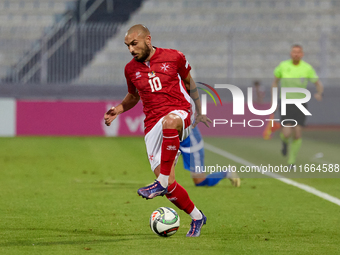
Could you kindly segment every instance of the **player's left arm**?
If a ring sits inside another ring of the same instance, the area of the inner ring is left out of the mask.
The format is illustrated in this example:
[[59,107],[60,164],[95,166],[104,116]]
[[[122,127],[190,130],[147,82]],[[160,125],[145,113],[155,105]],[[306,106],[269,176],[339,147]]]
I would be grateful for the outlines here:
[[317,91],[314,95],[315,99],[319,101],[321,101],[323,97],[324,86],[323,85],[320,80],[317,80],[315,83],[315,84]]
[[197,87],[192,77],[191,76],[190,71],[185,79],[182,79],[187,90],[190,94],[190,96],[193,100],[194,101],[197,114],[195,118],[195,122],[193,125],[193,129],[199,122],[203,122],[208,128],[209,126],[208,122],[211,123],[213,122],[205,115],[202,115],[201,108],[201,103]]

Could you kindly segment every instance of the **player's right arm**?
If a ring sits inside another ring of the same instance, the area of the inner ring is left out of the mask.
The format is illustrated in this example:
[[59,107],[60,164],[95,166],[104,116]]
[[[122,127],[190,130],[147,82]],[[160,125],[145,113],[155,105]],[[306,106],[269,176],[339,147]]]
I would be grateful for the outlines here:
[[134,94],[128,93],[120,104],[115,107],[113,107],[106,112],[104,116],[105,124],[108,126],[110,126],[111,122],[120,114],[127,111],[132,108],[137,104],[140,99],[138,92],[137,92]]

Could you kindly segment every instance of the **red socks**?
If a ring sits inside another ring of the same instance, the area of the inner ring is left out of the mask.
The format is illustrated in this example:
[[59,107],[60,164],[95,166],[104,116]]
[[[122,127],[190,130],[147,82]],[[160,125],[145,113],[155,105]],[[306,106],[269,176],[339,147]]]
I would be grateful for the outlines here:
[[190,214],[193,210],[195,207],[194,203],[191,200],[186,190],[179,184],[175,181],[174,183],[168,186],[168,192],[166,195],[169,200],[170,201],[180,209],[185,211],[188,214]]
[[[161,157],[160,174],[167,176],[169,176],[171,171],[172,166],[177,154],[180,144],[178,132],[176,129],[163,129],[163,137]],[[188,215],[192,212],[195,207],[188,194],[186,190],[180,185],[175,181],[174,183],[168,186],[168,192],[166,195],[169,200],[180,209],[185,211]]]
[[172,166],[177,154],[180,144],[178,132],[176,129],[163,129],[163,138],[161,156],[160,173],[164,175],[169,176],[171,171]]

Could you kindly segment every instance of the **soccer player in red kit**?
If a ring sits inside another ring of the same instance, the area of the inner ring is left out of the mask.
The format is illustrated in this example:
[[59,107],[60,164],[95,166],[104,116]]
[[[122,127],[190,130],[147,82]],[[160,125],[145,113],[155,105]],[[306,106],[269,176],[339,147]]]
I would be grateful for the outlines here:
[[[196,86],[191,77],[190,73],[191,67],[183,54],[177,50],[152,47],[150,32],[144,25],[139,24],[131,27],[126,34],[125,43],[134,58],[125,66],[125,72],[128,88],[128,93],[122,102],[105,113],[105,122],[108,127],[118,115],[134,107],[141,98],[145,115],[145,141],[150,165],[157,178],[151,185],[139,189],[138,194],[147,199],[165,195],[171,202],[191,216],[192,220],[191,227],[187,234],[190,238],[199,236],[202,227],[206,222],[206,216],[194,205],[185,189],[176,182],[174,167],[180,154],[179,149],[180,142],[188,136],[192,127],[193,118],[195,118],[194,126],[201,122],[208,126],[208,122],[212,122],[205,115],[201,115],[201,108],[199,96]],[[192,99],[195,103],[194,107],[190,103],[190,97],[187,91],[189,89]],[[196,109],[196,118],[192,108]]]

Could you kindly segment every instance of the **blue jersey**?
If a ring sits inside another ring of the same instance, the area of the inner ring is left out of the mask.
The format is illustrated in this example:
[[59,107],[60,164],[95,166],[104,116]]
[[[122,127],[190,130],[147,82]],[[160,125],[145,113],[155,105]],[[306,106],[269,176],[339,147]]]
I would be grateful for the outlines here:
[[[197,126],[191,131],[190,136],[180,143],[180,147],[179,149],[181,152],[183,156],[184,168],[187,170],[195,172],[196,167],[199,167],[203,170],[204,162],[204,145],[202,137],[200,132]],[[196,172],[198,172],[199,168],[198,169]]]

